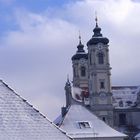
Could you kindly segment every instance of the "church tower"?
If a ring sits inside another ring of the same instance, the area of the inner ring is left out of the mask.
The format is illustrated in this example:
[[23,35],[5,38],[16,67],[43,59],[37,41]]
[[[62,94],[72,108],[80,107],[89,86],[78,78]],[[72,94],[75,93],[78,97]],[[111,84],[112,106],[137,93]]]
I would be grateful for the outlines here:
[[87,88],[88,86],[88,56],[84,49],[84,45],[81,42],[81,37],[79,34],[79,43],[77,47],[77,51],[75,55],[73,55],[72,59],[73,75],[73,85],[74,87],[83,88]]
[[65,85],[65,89],[66,103],[66,108],[68,108],[71,104],[72,99],[71,90],[71,84],[69,80],[69,78],[67,78],[67,81]]
[[113,124],[113,112],[112,99],[111,86],[110,77],[111,73],[110,71],[111,69],[109,61],[109,44],[108,46],[109,40],[105,37],[103,37],[101,33],[101,29],[98,25],[97,16],[96,19],[96,25],[93,31],[94,33],[94,34],[91,39],[87,42],[88,50],[88,62],[89,86],[90,105],[92,111],[99,117],[108,124],[112,126]]

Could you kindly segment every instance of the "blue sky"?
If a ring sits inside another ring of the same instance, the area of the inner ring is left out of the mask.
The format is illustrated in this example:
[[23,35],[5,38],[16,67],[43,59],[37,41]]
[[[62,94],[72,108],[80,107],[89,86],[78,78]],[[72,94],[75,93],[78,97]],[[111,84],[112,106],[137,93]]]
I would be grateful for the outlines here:
[[14,15],[16,10],[19,9],[25,9],[31,12],[37,13],[41,13],[50,9],[59,8],[63,7],[64,5],[68,3],[72,3],[74,1],[72,0],[7,0],[3,1],[5,0],[0,0],[0,16],[1,20],[0,25],[0,34],[1,34],[7,31],[8,30],[14,30],[18,28],[18,27],[14,21],[15,21]]
[[139,38],[140,34],[140,20],[139,16],[140,10],[140,3],[135,0],[117,0],[74,0],[0,0],[0,78],[10,86],[19,94],[26,99],[44,114],[51,119],[53,119],[59,114],[61,106],[65,105],[64,86],[68,73],[70,76],[70,80],[72,80],[72,74],[71,57],[75,54],[78,41],[79,30],[81,31],[82,41],[87,50],[86,43],[91,37],[93,33],[92,31],[95,25],[94,16],[96,10],[98,14],[99,25],[102,29],[102,34],[110,39],[110,58],[112,70],[112,85],[140,85],[139,73],[140,69],[139,57],[140,48],[139,46],[140,42]]

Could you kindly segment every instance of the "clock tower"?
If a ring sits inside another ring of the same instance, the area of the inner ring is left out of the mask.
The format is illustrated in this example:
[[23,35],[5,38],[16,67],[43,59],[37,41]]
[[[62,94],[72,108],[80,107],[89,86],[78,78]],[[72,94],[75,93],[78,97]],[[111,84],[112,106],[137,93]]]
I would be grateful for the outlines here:
[[83,89],[88,87],[88,55],[85,51],[84,49],[84,45],[81,42],[81,37],[79,34],[79,43],[77,47],[77,51],[76,54],[73,55],[72,58],[73,75],[73,87],[77,87]]
[[98,25],[97,18],[96,19],[96,25],[93,31],[94,33],[94,34],[91,39],[87,42],[88,50],[88,72],[89,88],[90,106],[91,110],[99,117],[108,124],[112,126],[113,124],[113,112],[112,99],[111,86],[110,77],[111,73],[110,71],[111,69],[109,61],[109,44],[108,46],[109,41],[108,38],[104,37],[103,36],[101,33],[101,29]]

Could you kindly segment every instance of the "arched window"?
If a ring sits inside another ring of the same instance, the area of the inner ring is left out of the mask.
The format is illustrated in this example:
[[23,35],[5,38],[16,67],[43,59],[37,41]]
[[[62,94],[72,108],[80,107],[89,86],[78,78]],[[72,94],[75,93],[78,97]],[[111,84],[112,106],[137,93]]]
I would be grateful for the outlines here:
[[98,63],[100,64],[104,64],[104,54],[100,52],[99,54],[98,52]]
[[92,65],[92,61],[91,52],[89,58],[90,56],[90,65]]
[[105,88],[104,81],[101,81],[100,84],[100,89],[104,89]]
[[81,75],[82,77],[86,76],[86,69],[83,65],[81,68]]

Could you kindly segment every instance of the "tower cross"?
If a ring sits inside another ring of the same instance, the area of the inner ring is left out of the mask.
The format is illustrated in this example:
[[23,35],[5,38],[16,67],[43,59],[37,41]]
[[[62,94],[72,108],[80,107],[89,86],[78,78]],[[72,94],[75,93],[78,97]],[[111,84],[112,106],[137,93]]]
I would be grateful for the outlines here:
[[96,27],[98,27],[98,23],[97,12],[95,10],[95,15]]

